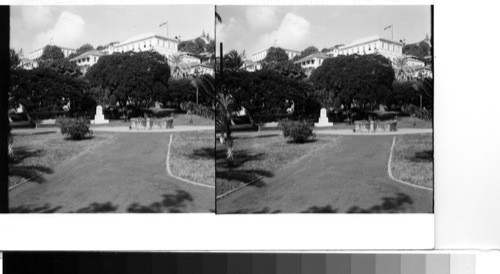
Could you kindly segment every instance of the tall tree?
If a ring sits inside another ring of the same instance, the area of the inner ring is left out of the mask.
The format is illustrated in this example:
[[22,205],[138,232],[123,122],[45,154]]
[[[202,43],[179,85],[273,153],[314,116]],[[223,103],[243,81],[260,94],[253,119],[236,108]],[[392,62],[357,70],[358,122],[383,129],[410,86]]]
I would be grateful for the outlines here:
[[243,60],[242,55],[244,54],[239,54],[236,50],[232,50],[223,56],[225,57],[223,58],[224,62],[224,68],[227,69],[234,70],[238,70],[242,67],[243,63]]
[[317,48],[314,46],[310,46],[301,51],[301,53],[293,58],[293,61],[296,61],[303,58],[308,56],[314,53],[315,53],[319,52],[318,48]]
[[148,107],[153,105],[155,101],[160,101],[168,91],[167,87],[170,74],[170,69],[165,57],[158,53],[148,51],[138,53],[134,52],[118,53],[111,55],[102,56],[97,64],[91,67],[86,74],[85,77],[93,87],[101,87],[104,89],[108,89],[110,93],[109,97],[114,96],[121,107],[125,107],[129,102],[136,107]]
[[64,59],[64,54],[62,50],[59,47],[51,45],[47,45],[44,49],[42,54],[40,58],[40,60],[44,61],[51,60],[60,60]]
[[288,56],[285,50],[281,48],[277,47],[273,47],[269,48],[266,56],[264,60],[262,61],[267,62],[285,62],[289,60]]
[[76,48],[76,52],[69,55],[68,58],[69,59],[71,59],[84,53],[90,51],[94,50],[94,48],[90,43],[89,45],[88,43],[81,46],[77,49]]
[[339,56],[335,58],[326,59],[321,66],[314,71],[309,79],[314,85],[316,89],[324,89],[333,94],[334,98],[351,119],[356,111],[356,110],[365,111],[373,110],[378,104],[387,102],[391,92],[392,84],[395,78],[393,69],[390,60],[380,55],[360,55],[355,54],[346,56]]
[[183,62],[184,56],[184,55],[180,53],[176,53],[172,55],[171,55],[168,60],[173,78],[177,79],[185,77],[188,75],[189,68],[187,64]]
[[19,55],[14,49],[11,49],[9,50],[10,54],[10,69],[12,70],[18,68],[21,62],[21,59]]
[[395,72],[395,76],[398,81],[407,81],[412,80],[414,71],[413,68],[409,65],[407,57],[403,56],[401,57],[397,57],[393,62],[393,64]]

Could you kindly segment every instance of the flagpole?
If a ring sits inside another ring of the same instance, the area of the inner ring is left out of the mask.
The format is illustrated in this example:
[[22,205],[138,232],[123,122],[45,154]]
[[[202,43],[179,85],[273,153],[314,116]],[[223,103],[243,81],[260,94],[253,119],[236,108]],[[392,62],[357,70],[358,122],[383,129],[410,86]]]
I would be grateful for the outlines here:
[[392,23],[391,26],[391,40],[394,41],[393,36],[393,32],[394,28]]

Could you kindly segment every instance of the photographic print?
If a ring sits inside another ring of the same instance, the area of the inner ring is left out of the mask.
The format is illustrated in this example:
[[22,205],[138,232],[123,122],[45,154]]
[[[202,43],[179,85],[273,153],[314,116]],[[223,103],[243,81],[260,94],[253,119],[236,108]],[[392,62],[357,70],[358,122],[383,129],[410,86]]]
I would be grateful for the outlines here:
[[432,6],[216,6],[216,78],[218,82],[216,164],[216,212],[222,214],[257,213],[433,213],[434,162],[433,137],[433,67]]
[[[104,6],[11,6],[10,31],[11,84],[9,92],[9,212],[14,213],[143,213],[214,212],[215,150],[214,144],[215,112],[213,103],[215,50],[214,31],[214,5],[169,6],[163,5]],[[186,20],[186,14],[197,20]]]

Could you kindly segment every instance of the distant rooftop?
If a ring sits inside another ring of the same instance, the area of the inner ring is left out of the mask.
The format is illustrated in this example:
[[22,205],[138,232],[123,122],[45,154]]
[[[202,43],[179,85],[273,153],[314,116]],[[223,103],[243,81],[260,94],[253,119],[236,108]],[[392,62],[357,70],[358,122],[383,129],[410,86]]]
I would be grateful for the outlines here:
[[271,47],[278,48],[280,48],[286,51],[297,52],[295,53],[300,53],[300,51],[296,50],[289,49],[278,46],[273,46],[257,51],[256,50],[256,54],[255,52],[254,55],[261,52],[269,50]]
[[318,58],[325,59],[329,58],[329,56],[325,54],[320,52],[316,52],[294,62],[295,63],[300,63],[306,61],[313,60],[314,58]]
[[354,46],[367,43],[370,42],[379,40],[383,40],[388,42],[395,43],[400,45],[404,45],[402,43],[388,39],[380,37],[379,35],[373,35],[371,36],[370,36],[358,39],[351,42],[343,46],[339,47],[341,49],[345,49]]
[[157,34],[153,32],[148,32],[141,34],[128,38],[125,40],[121,42],[114,46],[120,46],[125,45],[130,43],[139,41],[147,39],[152,37],[156,37],[175,42],[178,42],[178,40],[161,35]]
[[105,54],[99,51],[93,50],[91,51],[89,51],[82,54],[71,59],[70,61],[72,61],[89,56],[100,56],[98,57],[105,55]]

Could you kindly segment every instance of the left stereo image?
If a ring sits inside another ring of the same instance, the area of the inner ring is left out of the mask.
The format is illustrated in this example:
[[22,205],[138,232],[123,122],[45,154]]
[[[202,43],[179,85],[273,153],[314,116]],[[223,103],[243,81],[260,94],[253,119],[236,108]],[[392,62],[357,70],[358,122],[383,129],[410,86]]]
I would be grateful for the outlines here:
[[[8,212],[13,213],[164,213],[215,212],[215,110],[213,101],[215,90],[215,27],[213,5],[138,6],[10,6],[10,79],[8,115],[9,119],[8,136]],[[187,14],[197,19],[186,22]]]

